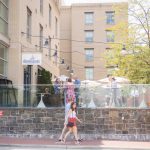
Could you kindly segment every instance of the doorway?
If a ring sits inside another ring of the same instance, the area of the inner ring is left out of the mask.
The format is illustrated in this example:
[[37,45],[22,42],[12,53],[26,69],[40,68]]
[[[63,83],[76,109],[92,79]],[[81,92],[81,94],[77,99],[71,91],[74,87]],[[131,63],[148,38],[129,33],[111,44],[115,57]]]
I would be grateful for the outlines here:
[[24,107],[28,107],[31,106],[31,76],[32,66],[30,65],[26,65],[28,66],[24,68],[24,98],[23,103]]

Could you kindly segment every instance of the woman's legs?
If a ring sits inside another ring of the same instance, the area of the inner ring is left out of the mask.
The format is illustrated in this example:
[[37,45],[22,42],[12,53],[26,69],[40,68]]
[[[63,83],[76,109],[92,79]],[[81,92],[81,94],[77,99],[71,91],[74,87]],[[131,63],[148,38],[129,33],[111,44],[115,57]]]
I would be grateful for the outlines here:
[[65,133],[67,129],[67,126],[65,124],[61,134],[59,138],[59,141],[62,141]]
[[68,135],[72,132],[72,128],[69,128],[69,131],[65,134],[64,138],[64,142],[65,142]]
[[77,131],[77,127],[75,125],[73,128],[73,133],[75,137],[76,143],[79,144],[78,139]]

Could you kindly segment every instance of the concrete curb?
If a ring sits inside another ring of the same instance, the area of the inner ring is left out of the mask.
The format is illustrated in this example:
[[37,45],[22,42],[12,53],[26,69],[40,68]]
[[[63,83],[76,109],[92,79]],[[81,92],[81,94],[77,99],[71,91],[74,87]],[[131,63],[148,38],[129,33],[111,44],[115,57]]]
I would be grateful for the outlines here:
[[31,147],[34,148],[58,148],[69,149],[67,148],[72,149],[81,149],[79,150],[84,149],[94,149],[99,150],[100,148],[107,149],[121,150],[119,149],[124,150],[134,150],[132,149],[137,150],[150,150],[150,148],[144,148],[132,147],[133,148],[129,147],[125,146],[127,147],[121,147],[113,146],[115,147],[109,146],[105,146],[103,145],[99,146],[101,145],[94,146],[90,145],[86,146],[88,145],[84,146],[86,145],[42,145],[38,144],[40,145],[35,144],[37,145],[33,144],[25,144],[27,145],[23,144],[0,144],[0,147],[19,147],[17,148],[21,147],[26,148],[30,147],[31,149]]

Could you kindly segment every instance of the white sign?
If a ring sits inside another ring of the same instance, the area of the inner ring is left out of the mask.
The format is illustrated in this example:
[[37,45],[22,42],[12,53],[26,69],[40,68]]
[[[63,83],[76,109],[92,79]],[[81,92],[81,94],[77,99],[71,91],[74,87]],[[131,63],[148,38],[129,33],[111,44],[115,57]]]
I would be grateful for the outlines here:
[[41,53],[22,53],[22,65],[41,65],[42,63],[42,57]]

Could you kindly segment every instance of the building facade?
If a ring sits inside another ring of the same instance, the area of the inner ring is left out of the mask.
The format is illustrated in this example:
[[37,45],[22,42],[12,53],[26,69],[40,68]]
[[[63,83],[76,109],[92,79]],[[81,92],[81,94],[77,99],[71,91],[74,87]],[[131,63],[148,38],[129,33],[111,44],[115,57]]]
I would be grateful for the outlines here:
[[60,33],[61,39],[65,39],[60,41],[61,56],[65,61],[67,65],[61,67],[61,74],[66,74],[64,75],[70,76],[70,72],[66,71],[66,66],[68,66],[74,71],[74,75],[79,77],[82,80],[98,80],[107,76],[108,70],[106,67],[106,64],[104,56],[104,52],[110,49],[109,43],[117,42],[117,36],[109,28],[122,21],[128,22],[128,18],[124,15],[120,16],[115,13],[115,6],[123,5],[127,6],[127,3],[98,3],[96,4],[74,4],[71,6],[65,6],[61,7],[60,28]]
[[9,41],[8,32],[8,8],[9,10],[8,0],[0,0],[0,77],[5,77],[7,75],[8,67],[8,56],[7,58],[8,52]]
[[[31,84],[37,84],[40,77],[40,72],[44,69],[52,74],[52,78],[60,75],[59,68],[59,63],[57,57],[59,57],[60,41],[59,43],[60,25],[60,1],[58,0],[13,0],[0,0],[0,16],[0,74],[2,78],[6,78],[12,81],[14,85],[18,89],[17,95],[19,100],[17,105],[22,106],[22,105],[26,106],[31,105],[34,100],[36,100],[36,96],[31,99],[32,91],[35,87],[29,91],[25,91],[24,85]],[[33,58],[36,54],[40,56],[41,59],[41,63],[37,65],[28,64],[28,63],[24,64],[22,63],[23,55],[29,55],[32,60],[37,58]]]

